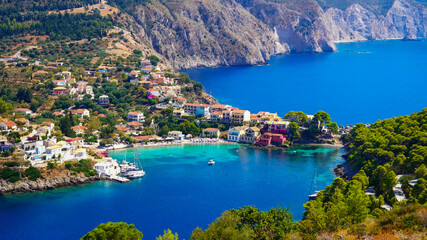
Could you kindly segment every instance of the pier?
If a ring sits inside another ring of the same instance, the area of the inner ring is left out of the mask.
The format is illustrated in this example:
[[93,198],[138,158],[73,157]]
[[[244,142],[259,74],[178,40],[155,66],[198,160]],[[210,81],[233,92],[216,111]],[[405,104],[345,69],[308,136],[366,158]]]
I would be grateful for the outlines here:
[[112,176],[111,175],[110,180],[115,181],[121,183],[127,183],[131,181],[127,178],[119,176]]

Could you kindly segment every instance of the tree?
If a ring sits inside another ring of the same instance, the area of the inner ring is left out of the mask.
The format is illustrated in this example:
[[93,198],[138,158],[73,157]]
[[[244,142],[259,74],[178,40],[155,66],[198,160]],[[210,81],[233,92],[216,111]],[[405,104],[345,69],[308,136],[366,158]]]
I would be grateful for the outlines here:
[[71,113],[70,111],[69,116],[65,116],[60,119],[60,124],[59,122],[60,129],[62,133],[63,134],[68,137],[75,137],[76,135],[72,128],[72,121],[70,120],[72,117]]
[[283,117],[286,119],[290,120],[291,122],[295,122],[299,125],[302,126],[308,123],[308,118],[306,114],[304,112],[300,111],[296,112],[292,111],[290,111]]
[[371,181],[371,185],[374,186],[375,190],[377,194],[385,194],[390,193],[392,192],[392,188],[396,185],[396,174],[391,170],[381,165],[374,170],[370,179]]
[[82,237],[81,240],[138,240],[142,239],[143,235],[139,230],[137,230],[133,224],[129,224],[122,222],[113,223],[112,221],[107,223],[103,223]]
[[254,232],[250,227],[246,225],[242,225],[241,218],[229,211],[226,211],[218,218],[212,223],[210,224],[208,228],[204,231],[199,227],[194,230],[191,235],[190,240],[205,240],[230,239],[248,240],[253,239]]
[[0,114],[4,113],[12,109],[13,108],[11,104],[6,102],[1,98],[0,99]]
[[327,126],[331,121],[331,119],[329,114],[323,111],[319,111],[314,115],[314,119],[318,122],[318,129],[320,129],[320,127],[326,124]]
[[336,122],[332,122],[328,124],[328,128],[330,129],[332,133],[337,134],[339,133],[339,128],[337,123]]
[[301,136],[300,132],[298,131],[299,127],[297,123],[293,122],[292,122],[290,123],[289,124],[289,132],[291,136],[291,140],[293,141],[300,138]]
[[151,64],[151,65],[156,66],[157,66],[158,62],[160,62],[160,60],[157,56],[153,55],[151,55],[146,58],[149,59]]
[[91,133],[99,129],[101,125],[101,124],[100,120],[96,117],[95,116],[91,116],[87,124],[86,125],[88,132],[89,133]]
[[349,187],[348,194],[345,200],[346,204],[346,212],[350,223],[355,224],[361,223],[369,214],[369,206],[370,200],[369,198],[362,189],[362,183],[355,181],[352,184],[351,182]]
[[178,240],[179,238],[178,239],[178,235],[177,233],[173,234],[172,233],[170,229],[166,230],[168,231],[164,230],[164,232],[163,236],[160,236],[155,239],[157,240]]

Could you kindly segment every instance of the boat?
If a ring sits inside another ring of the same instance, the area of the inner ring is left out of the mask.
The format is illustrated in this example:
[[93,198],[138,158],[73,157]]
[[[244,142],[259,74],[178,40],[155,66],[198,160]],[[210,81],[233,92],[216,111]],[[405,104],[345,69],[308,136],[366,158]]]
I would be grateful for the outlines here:
[[145,171],[141,168],[138,167],[140,167],[140,163],[138,159],[138,163],[137,165],[136,158],[135,156],[134,158],[134,163],[126,163],[130,166],[129,167],[123,174],[125,174],[123,175],[131,179],[143,177],[145,175]]
[[126,160],[122,160],[124,161],[120,164],[121,173],[125,173],[132,170],[136,170],[136,168],[133,163],[127,162]]
[[208,163],[208,165],[214,165],[215,163],[215,162],[212,158]]

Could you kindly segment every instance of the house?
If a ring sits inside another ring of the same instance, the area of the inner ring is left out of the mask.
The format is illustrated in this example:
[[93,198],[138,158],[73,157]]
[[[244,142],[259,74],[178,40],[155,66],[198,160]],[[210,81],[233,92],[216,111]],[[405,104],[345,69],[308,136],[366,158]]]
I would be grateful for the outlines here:
[[184,117],[185,111],[182,109],[177,109],[173,111],[173,116],[180,119],[182,118],[183,115]]
[[256,145],[266,146],[270,145],[274,145],[281,146],[286,142],[286,136],[282,135],[284,134],[269,133],[265,133],[256,141]]
[[177,97],[176,100],[179,104],[184,105],[188,102],[187,101],[186,98],[182,97]]
[[235,125],[241,125],[245,122],[249,122],[250,120],[250,112],[246,110],[233,110],[233,113],[231,117],[231,123]]
[[222,121],[226,123],[230,123],[231,121],[233,112],[230,110],[226,110],[222,112],[223,116],[222,117]]
[[132,138],[135,140],[139,143],[143,142],[147,142],[157,140],[161,139],[160,138],[160,137],[156,135],[149,135],[145,136],[137,136]]
[[120,167],[116,160],[115,160],[111,158],[105,158],[99,161],[94,165],[94,169],[97,171],[98,175],[110,176],[116,176],[120,174]]
[[25,115],[31,115],[33,113],[30,109],[24,108],[18,108],[14,110],[16,111],[14,112],[18,112]]
[[243,143],[250,144],[254,144],[258,138],[260,134],[260,129],[256,127],[250,127],[246,129],[244,135],[243,134],[240,138],[240,142]]
[[184,134],[180,131],[171,131],[169,132],[168,133],[168,138],[172,138],[176,140],[183,140],[184,138]]
[[220,134],[220,130],[216,128],[206,128],[202,130],[202,137],[217,138],[215,139],[219,138]]
[[152,95],[156,97],[159,97],[160,95],[160,91],[154,88],[150,88],[147,92],[147,93]]
[[56,86],[65,87],[69,84],[68,83],[65,79],[61,80],[54,80],[53,82]]
[[99,104],[102,105],[108,105],[110,103],[109,98],[109,96],[105,95],[101,95],[99,98]]
[[150,73],[151,72],[153,68],[150,66],[144,66],[146,67],[142,67],[140,71],[146,73]]
[[194,103],[186,103],[184,106],[184,111],[189,114],[197,116],[208,116],[210,115],[210,111],[211,105]]
[[266,121],[264,124],[263,131],[274,133],[286,134],[287,132],[286,128],[287,129],[289,125],[289,121],[285,121],[282,120],[278,121]]
[[8,140],[6,136],[0,135],[0,145],[3,145],[8,143]]
[[73,144],[74,145],[80,145],[80,146],[84,145],[84,143],[85,139],[80,137],[75,137],[77,138],[71,138],[66,141],[69,142]]
[[128,115],[128,122],[134,122],[132,121],[139,122],[143,122],[145,121],[145,117],[143,113],[141,112],[129,112]]
[[87,152],[85,148],[81,148],[77,149],[74,153],[74,158],[78,160],[85,159],[87,158]]
[[24,124],[24,126],[29,127],[30,125],[30,123],[28,119],[22,118],[18,118],[14,120],[17,122],[21,122],[20,123]]
[[239,127],[234,127],[230,128],[227,136],[227,140],[231,142],[240,142],[240,137],[244,134],[247,127],[248,126],[241,126]]
[[59,156],[60,153],[61,155],[61,151],[62,147],[58,145],[54,145],[54,146],[47,147],[46,150],[46,154],[48,154],[54,156]]
[[278,117],[277,113],[273,113],[260,111],[256,115],[256,117],[260,119],[260,123],[263,123],[267,121],[276,121],[280,120],[280,117]]
[[140,80],[139,82],[138,80],[138,85],[143,87],[146,88],[150,88],[152,86],[152,82],[145,80]]
[[143,59],[142,61],[141,59],[140,65],[143,66],[147,66],[151,65],[151,61],[148,59]]
[[223,112],[221,111],[213,111],[215,112],[211,112],[210,115],[210,120],[216,122],[220,122],[223,118]]
[[36,76],[40,76],[48,74],[48,72],[46,71],[41,70],[37,71],[33,74]]
[[125,133],[129,131],[129,129],[123,126],[118,125],[117,127],[116,125],[116,128],[118,131],[125,132]]
[[143,124],[141,122],[133,121],[131,122],[129,122],[128,125],[131,129],[136,130],[141,128],[142,126],[143,128]]
[[65,78],[63,79],[67,79],[71,78],[71,72],[67,71],[64,71],[59,74],[61,75]]
[[2,128],[4,130],[16,130],[17,128],[17,124],[11,121],[5,121],[7,122],[0,123],[0,128]]
[[53,95],[56,96],[68,94],[68,89],[67,89],[64,87],[57,87],[53,89]]
[[51,132],[52,131],[53,131],[55,126],[56,125],[52,122],[45,121],[41,123],[43,124],[41,125],[43,125],[49,128]]
[[87,127],[80,125],[76,125],[78,126],[73,126],[72,129],[76,134],[84,134],[87,128]]
[[89,110],[85,109],[78,109],[76,110],[72,110],[72,114],[78,116],[76,117],[83,118],[85,116],[90,117],[90,113]]
[[84,83],[82,83],[77,86],[77,91],[79,94],[86,95],[84,94],[94,95],[93,88],[93,87]]
[[212,112],[221,112],[226,110],[230,110],[233,108],[229,105],[219,104],[214,104],[213,106],[212,104],[211,111]]

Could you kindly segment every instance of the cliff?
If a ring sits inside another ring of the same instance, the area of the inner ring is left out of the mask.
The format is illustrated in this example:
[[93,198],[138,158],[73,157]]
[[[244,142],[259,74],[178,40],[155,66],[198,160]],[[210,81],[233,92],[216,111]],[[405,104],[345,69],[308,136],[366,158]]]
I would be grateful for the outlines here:
[[84,174],[79,174],[77,175],[65,176],[43,179],[40,178],[35,181],[26,180],[22,180],[15,183],[11,183],[4,180],[0,178],[0,195],[5,195],[21,193],[27,193],[59,188],[80,185],[104,179],[101,177],[95,176],[89,177],[85,177]]
[[131,20],[127,25],[141,42],[161,55],[170,62],[173,68],[182,69],[236,65],[252,65],[265,63],[272,55],[288,53],[336,51],[335,41],[353,41],[403,38],[426,37],[427,21],[427,13],[425,0],[345,0],[341,1],[329,0],[204,0],[171,0],[165,1],[151,0],[124,9],[129,15]]

